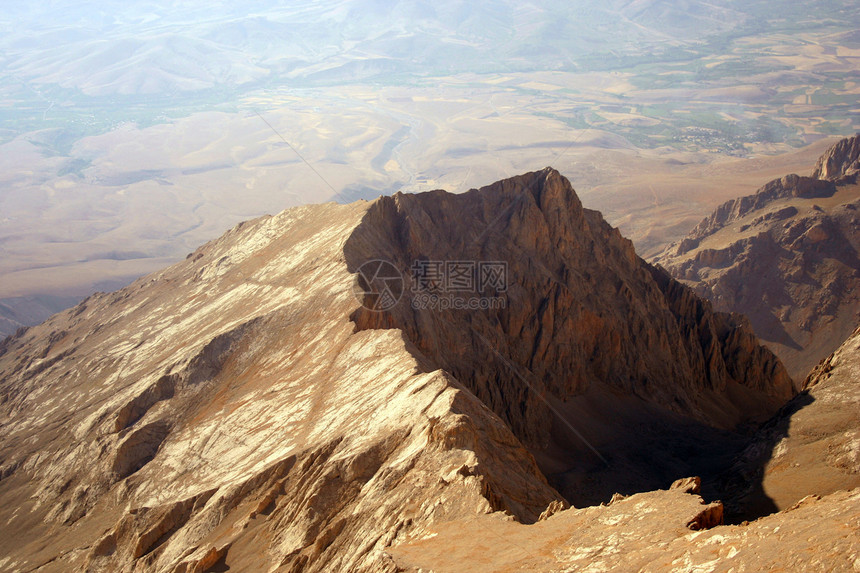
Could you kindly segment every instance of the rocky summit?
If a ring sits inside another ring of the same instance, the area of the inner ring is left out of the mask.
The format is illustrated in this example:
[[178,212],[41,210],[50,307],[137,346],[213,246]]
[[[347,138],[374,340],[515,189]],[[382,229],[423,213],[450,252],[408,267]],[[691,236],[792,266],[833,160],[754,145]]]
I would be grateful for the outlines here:
[[[850,536],[858,528],[858,491],[834,493],[748,525],[722,526],[726,508],[713,498],[746,445],[744,432],[775,415],[798,391],[780,361],[758,341],[742,316],[716,312],[690,289],[636,256],[632,246],[596,212],[583,208],[569,182],[549,167],[456,196],[442,191],[351,203],[299,207],[239,225],[175,265],[111,294],[100,294],[0,343],[0,569],[7,571],[288,571],[547,570],[562,566],[567,570],[690,570],[722,558],[756,571],[762,563],[831,571],[834,563],[860,567]],[[775,539],[792,549],[761,558],[762,548]],[[736,500],[744,511],[761,497]],[[748,477],[763,465],[753,459]],[[798,543],[787,531],[804,532]]]
[[680,242],[667,248],[655,261],[702,296],[713,302],[716,309],[743,313],[748,316],[756,333],[782,360],[795,380],[802,381],[814,365],[835,350],[856,327],[860,313],[860,186],[857,182],[860,139],[860,135],[839,141],[818,160],[811,177],[790,175],[769,182],[754,194],[727,202],[703,220]]
[[632,244],[604,221],[600,213],[583,208],[568,180],[549,168],[459,195],[442,192],[385,197],[370,206],[363,220],[345,244],[346,261],[352,270],[368,260],[386,258],[407,275],[414,261],[504,261],[508,275],[505,307],[478,311],[449,308],[417,308],[411,303],[397,305],[386,312],[374,312],[369,300],[351,316],[359,330],[396,329],[431,366],[450,373],[504,421],[533,454],[552,484],[574,505],[601,503],[617,492],[630,493],[666,486],[682,474],[714,472],[713,460],[730,451],[738,438],[729,430],[765,419],[796,392],[780,361],[758,343],[743,317],[713,312],[710,304],[635,254]]

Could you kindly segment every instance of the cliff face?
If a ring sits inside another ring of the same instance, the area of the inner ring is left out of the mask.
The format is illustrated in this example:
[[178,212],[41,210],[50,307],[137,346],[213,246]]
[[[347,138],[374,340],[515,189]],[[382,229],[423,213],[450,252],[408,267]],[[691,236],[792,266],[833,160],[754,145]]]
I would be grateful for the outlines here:
[[[347,262],[355,269],[363,260],[388,258],[408,276],[412,261],[505,261],[508,273],[505,308],[475,311],[416,309],[409,299],[384,313],[360,309],[354,316],[358,329],[399,328],[431,362],[451,373],[512,426],[517,435],[535,445],[547,443],[551,415],[535,394],[542,391],[562,401],[602,385],[617,393],[633,395],[714,426],[728,427],[772,409],[793,395],[792,384],[777,359],[760,345],[740,318],[714,312],[690,290],[638,258],[632,246],[596,212],[584,209],[566,178],[548,168],[457,196],[443,192],[382,198],[370,210],[346,246]],[[754,397],[753,403],[730,397],[735,386]]]
[[813,178],[830,180],[840,183],[856,182],[856,176],[860,169],[860,134],[853,137],[845,138],[830,149],[818,160],[813,172]]
[[[504,261],[508,272],[504,307],[469,310],[421,307],[424,293],[407,289],[401,302],[382,313],[361,308],[352,316],[358,330],[393,328],[403,333],[429,368],[441,368],[453,375],[507,423],[532,452],[552,484],[576,506],[606,501],[616,492],[630,493],[663,487],[681,475],[700,473],[707,479],[737,443],[738,436],[725,432],[741,423],[765,419],[795,393],[792,383],[778,360],[759,344],[742,318],[715,312],[689,289],[637,257],[631,244],[596,213],[583,208],[568,181],[550,168],[456,196],[443,192],[382,198],[373,205],[344,248],[349,268],[356,270],[367,260],[387,259],[408,279],[415,261]],[[492,288],[480,295],[499,296]]]
[[748,316],[757,335],[780,356],[795,379],[802,380],[812,366],[836,348],[854,328],[860,307],[860,187],[854,182],[860,136],[840,141],[819,160],[813,178],[792,175],[770,182],[753,195],[728,202],[702,221],[682,242],[667,249],[654,260],[713,303],[718,310],[739,312]]

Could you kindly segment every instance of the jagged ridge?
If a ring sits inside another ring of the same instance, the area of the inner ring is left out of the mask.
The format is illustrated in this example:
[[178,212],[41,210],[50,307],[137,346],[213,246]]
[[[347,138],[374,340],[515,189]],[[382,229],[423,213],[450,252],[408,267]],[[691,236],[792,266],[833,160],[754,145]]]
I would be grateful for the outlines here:
[[860,169],[860,133],[852,137],[843,139],[827,151],[817,162],[812,175],[815,178],[831,180],[840,183],[856,182],[856,176]]
[[854,182],[860,137],[855,136],[838,142],[819,159],[813,178],[790,175],[770,182],[753,195],[727,202],[702,221],[677,245],[670,246],[654,260],[694,288],[698,294],[712,301],[718,310],[741,312],[749,316],[756,333],[780,356],[796,380],[802,380],[814,364],[836,348],[853,329],[860,302],[860,187]]
[[[519,377],[526,376],[539,388],[562,400],[585,392],[593,385],[609,385],[614,391],[636,395],[715,426],[732,427],[748,416],[771,412],[793,394],[792,384],[776,358],[757,344],[750,330],[738,318],[715,312],[689,290],[636,256],[633,246],[595,212],[583,208],[567,179],[549,168],[458,195],[439,192],[382,198],[371,208],[345,248],[351,269],[365,260],[388,257],[407,272],[413,260],[500,260],[509,263],[508,308],[480,312],[414,310],[408,301],[383,314],[360,309],[353,317],[359,329],[397,327],[436,365],[449,371],[508,422],[519,436],[534,444],[546,443],[551,415]],[[758,405],[733,403],[726,388],[737,384],[755,393]],[[715,414],[705,402],[724,398],[721,414]],[[516,372],[498,360],[497,351],[516,366]]]
[[764,209],[776,200],[792,197],[811,198],[831,197],[837,187],[831,182],[818,179],[791,174],[779,179],[773,180],[758,190],[755,194],[728,201],[717,208],[714,212],[699,223],[677,247],[675,254],[681,255],[697,247],[702,239],[711,235],[728,225],[744,217],[751,212]]

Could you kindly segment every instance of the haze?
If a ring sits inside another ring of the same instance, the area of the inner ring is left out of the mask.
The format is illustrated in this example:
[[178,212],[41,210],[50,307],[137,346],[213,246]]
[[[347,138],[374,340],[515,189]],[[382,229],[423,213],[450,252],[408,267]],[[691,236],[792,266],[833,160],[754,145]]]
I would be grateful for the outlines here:
[[437,188],[459,191],[550,164],[570,178],[588,207],[600,209],[646,254],[683,235],[715,205],[797,167],[804,170],[830,142],[860,130],[860,8],[854,1],[805,2],[717,1],[439,2],[378,2],[359,0],[287,3],[56,2],[6,7],[0,17],[0,335],[41,319],[93,291],[111,289],[173,261],[242,220],[303,203],[354,199]]

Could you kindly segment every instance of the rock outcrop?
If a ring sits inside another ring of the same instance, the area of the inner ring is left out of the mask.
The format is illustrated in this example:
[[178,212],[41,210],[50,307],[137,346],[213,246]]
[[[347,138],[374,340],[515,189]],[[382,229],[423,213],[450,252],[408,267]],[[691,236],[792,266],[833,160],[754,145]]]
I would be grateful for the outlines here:
[[813,174],[814,178],[829,180],[839,183],[854,183],[858,172],[860,172],[860,133],[852,137],[843,139],[826,152],[817,162]]
[[816,363],[835,349],[854,329],[860,308],[860,186],[854,181],[860,137],[856,136],[837,143],[820,159],[812,178],[792,175],[770,182],[753,195],[727,202],[698,224],[682,242],[669,247],[653,260],[713,303],[716,309],[742,313],[749,317],[756,334],[783,360],[792,376],[800,382]]

